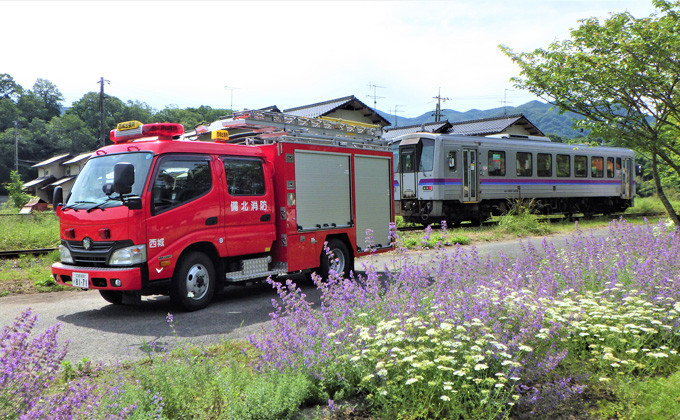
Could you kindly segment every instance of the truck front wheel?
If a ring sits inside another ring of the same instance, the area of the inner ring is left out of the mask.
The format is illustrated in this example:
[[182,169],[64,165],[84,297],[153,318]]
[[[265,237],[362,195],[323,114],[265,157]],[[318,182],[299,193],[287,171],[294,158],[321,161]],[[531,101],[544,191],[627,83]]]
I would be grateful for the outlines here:
[[353,263],[352,256],[350,255],[345,243],[337,239],[332,239],[328,241],[327,248],[322,251],[320,262],[321,263],[319,272],[323,279],[328,279],[331,270],[332,270],[341,275],[348,275],[352,269]]
[[180,305],[187,311],[193,311],[205,308],[210,302],[214,294],[216,277],[214,267],[210,258],[204,254],[199,252],[192,252],[182,258],[175,271],[172,281],[170,296],[173,302]]

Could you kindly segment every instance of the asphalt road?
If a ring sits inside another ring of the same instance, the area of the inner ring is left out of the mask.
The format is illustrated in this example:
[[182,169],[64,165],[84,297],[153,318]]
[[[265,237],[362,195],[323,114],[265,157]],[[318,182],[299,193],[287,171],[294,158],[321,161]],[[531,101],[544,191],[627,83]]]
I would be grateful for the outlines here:
[[[0,297],[0,327],[8,325],[25,309],[30,308],[38,317],[37,332],[57,323],[61,325],[60,341],[70,341],[67,360],[76,361],[86,358],[95,361],[109,362],[140,359],[148,356],[147,349],[163,351],[185,342],[201,345],[221,342],[226,339],[244,339],[260,330],[269,321],[269,314],[272,310],[271,300],[277,298],[276,292],[267,284],[249,287],[228,287],[224,295],[219,296],[204,310],[188,313],[175,310],[168,297],[158,296],[144,297],[140,306],[112,305],[103,300],[97,291],[72,291],[41,294]],[[516,240],[476,245],[480,255],[496,256],[502,253],[510,257],[519,256],[522,248]],[[394,257],[389,254],[382,254],[357,260],[355,266],[360,271],[363,263],[370,262],[380,269]],[[315,288],[310,285],[302,287],[309,299],[318,303],[319,296]],[[555,235],[548,238],[557,248],[564,244],[566,235]],[[432,256],[432,252],[409,253],[416,259],[426,260]],[[172,313],[174,320],[174,331],[166,320],[168,313]],[[529,240],[540,250],[542,237]],[[595,236],[607,235],[607,229],[592,231]]]

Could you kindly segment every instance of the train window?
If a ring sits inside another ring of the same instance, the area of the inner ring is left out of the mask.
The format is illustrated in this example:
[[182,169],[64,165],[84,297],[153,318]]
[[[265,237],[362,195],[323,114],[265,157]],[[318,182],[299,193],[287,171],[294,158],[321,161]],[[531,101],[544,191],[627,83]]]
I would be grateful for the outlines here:
[[574,157],[574,177],[587,177],[588,170],[587,167],[587,156],[578,155]]
[[552,177],[552,154],[537,153],[537,176],[542,177]]
[[505,176],[506,172],[505,167],[505,151],[488,151],[488,172],[489,176]]
[[448,166],[450,171],[455,172],[456,170],[456,152],[454,151],[450,151],[448,154]]
[[434,140],[428,139],[421,139],[422,146],[420,162],[419,171],[433,171],[434,151],[435,147]]
[[556,165],[557,173],[556,173],[558,177],[569,177],[571,174],[570,160],[570,156],[566,155],[558,154],[556,157]]
[[602,178],[604,174],[603,166],[604,162],[604,161],[603,157],[591,157],[591,177],[594,178]]
[[622,177],[621,176],[621,172],[622,164],[621,158],[616,158],[615,172],[615,176],[618,178]]
[[400,160],[401,166],[401,173],[411,173],[415,171],[415,161],[414,156],[415,152],[415,148],[411,147],[401,149],[401,156]]
[[609,178],[613,178],[614,176],[614,158],[610,157],[608,157],[607,160],[607,177]]
[[532,154],[525,152],[516,152],[516,176],[533,176],[532,159]]

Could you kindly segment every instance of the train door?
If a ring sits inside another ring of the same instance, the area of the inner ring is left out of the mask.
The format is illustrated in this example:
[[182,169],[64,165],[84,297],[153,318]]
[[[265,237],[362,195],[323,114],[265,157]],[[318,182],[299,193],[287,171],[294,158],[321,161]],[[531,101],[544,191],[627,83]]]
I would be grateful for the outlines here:
[[463,148],[462,152],[463,156],[463,202],[478,202],[478,188],[477,165],[477,149]]
[[622,161],[622,168],[621,177],[622,185],[621,194],[621,198],[627,199],[631,199],[632,184],[632,160],[629,158],[624,158]]
[[417,193],[416,185],[417,187],[417,158],[416,145],[400,146],[400,154],[399,158],[401,178],[400,182],[401,190],[401,199],[415,198]]

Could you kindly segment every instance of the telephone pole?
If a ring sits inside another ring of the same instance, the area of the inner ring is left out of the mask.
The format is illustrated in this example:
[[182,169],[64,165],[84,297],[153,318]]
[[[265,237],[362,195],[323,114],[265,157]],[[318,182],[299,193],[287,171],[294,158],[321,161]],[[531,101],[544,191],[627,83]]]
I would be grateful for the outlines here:
[[377,96],[377,88],[386,88],[382,86],[375,85],[369,82],[369,89],[373,89],[373,95],[367,95],[367,97],[372,98],[373,98],[374,102],[374,107],[373,109],[377,111],[377,99],[385,98],[381,96]]
[[439,88],[438,94],[435,98],[434,96],[433,99],[437,99],[437,102],[435,112],[434,111],[435,122],[440,122],[441,120],[441,101],[451,100],[449,99],[451,98],[445,98],[441,97],[441,92],[440,94],[441,89]]
[[18,174],[19,169],[18,150],[18,121],[14,121],[14,127],[15,147],[15,170]]
[[105,107],[104,84],[110,84],[110,80],[105,80],[102,76],[98,82],[96,82],[100,84],[99,109],[100,113],[100,134],[99,147],[103,147],[105,144],[106,135],[105,130]]

